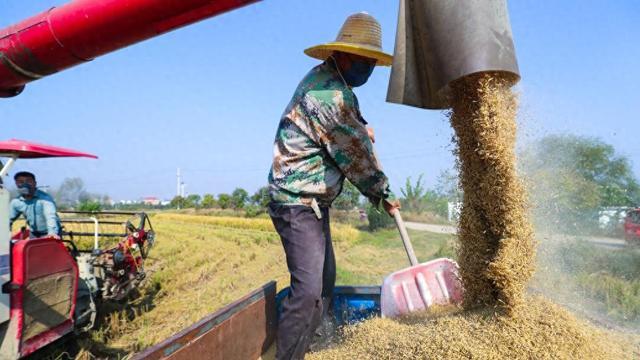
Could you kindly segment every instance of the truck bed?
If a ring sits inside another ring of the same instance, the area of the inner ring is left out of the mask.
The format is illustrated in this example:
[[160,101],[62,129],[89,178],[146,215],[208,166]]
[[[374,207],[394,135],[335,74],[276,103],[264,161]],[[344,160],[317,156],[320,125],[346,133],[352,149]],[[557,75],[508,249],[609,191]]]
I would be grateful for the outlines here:
[[[161,359],[181,360],[206,359],[244,360],[249,359],[275,359],[275,337],[277,326],[277,321],[281,303],[288,293],[288,287],[276,293],[276,281],[271,281],[235,302],[207,316],[188,328],[183,330],[162,342],[143,351],[132,358],[136,360],[146,359],[150,360]],[[380,314],[380,286],[337,286],[330,311],[333,328],[357,322]]]

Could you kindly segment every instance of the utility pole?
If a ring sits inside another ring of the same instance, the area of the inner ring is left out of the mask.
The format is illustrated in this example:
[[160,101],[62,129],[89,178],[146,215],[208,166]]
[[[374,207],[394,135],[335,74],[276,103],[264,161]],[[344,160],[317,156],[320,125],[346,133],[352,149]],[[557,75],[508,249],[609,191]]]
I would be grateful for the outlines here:
[[181,202],[179,197],[183,197],[184,187],[184,183],[182,182],[181,171],[180,173],[180,168],[177,168],[177,185],[176,189],[177,205],[177,207],[178,211],[181,207]]
[[177,168],[177,181],[176,196],[181,196],[181,184],[182,182],[181,177],[180,168]]

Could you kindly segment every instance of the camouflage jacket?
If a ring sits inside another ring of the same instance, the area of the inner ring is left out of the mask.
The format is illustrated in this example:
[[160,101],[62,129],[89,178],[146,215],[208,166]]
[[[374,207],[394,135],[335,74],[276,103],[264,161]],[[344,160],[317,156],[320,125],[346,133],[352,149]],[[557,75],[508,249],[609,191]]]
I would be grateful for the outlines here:
[[354,93],[345,83],[332,63],[326,62],[311,70],[301,82],[280,121],[275,138],[273,163],[269,177],[269,184],[271,200],[276,203],[310,205],[314,197],[321,206],[329,206],[341,191],[345,176],[376,206],[390,195],[388,180],[379,165],[373,153],[373,148],[366,129],[366,123],[360,113],[357,99]]

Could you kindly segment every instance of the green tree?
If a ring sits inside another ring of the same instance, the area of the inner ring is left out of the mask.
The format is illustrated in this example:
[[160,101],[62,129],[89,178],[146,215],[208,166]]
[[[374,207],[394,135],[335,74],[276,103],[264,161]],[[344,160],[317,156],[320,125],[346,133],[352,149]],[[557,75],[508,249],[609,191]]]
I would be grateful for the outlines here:
[[191,208],[195,208],[199,207],[201,196],[197,194],[191,194],[187,196],[185,203],[185,207]]
[[181,196],[176,196],[171,200],[170,205],[173,208],[180,209],[185,208],[185,198],[184,198]]
[[438,184],[435,189],[427,189],[423,183],[423,175],[421,174],[415,183],[412,183],[411,176],[407,178],[404,188],[400,188],[403,196],[401,200],[404,210],[411,211],[420,214],[424,212],[429,212],[443,217],[447,216],[448,209],[447,205],[449,201],[457,201],[459,194],[457,190],[457,177],[452,177],[448,171],[443,171],[438,178]]
[[245,213],[245,217],[250,218],[256,217],[257,216],[265,212],[266,208],[253,204],[247,204],[249,205],[245,205],[244,209]]
[[237,188],[232,192],[231,197],[231,206],[235,209],[240,209],[244,208],[245,205],[249,199],[249,196],[247,191],[241,188]]
[[88,201],[84,201],[80,203],[78,207],[78,211],[97,212],[101,211],[102,209],[102,205],[99,201],[95,201],[89,200]]
[[640,187],[631,170],[629,162],[625,157],[617,155],[614,148],[598,139],[571,135],[554,135],[548,136],[529,146],[521,155],[521,170],[526,177],[536,217],[538,223],[569,231],[580,230],[587,226],[595,224],[595,215],[600,208],[608,206],[634,206],[640,202]]
[[425,210],[445,218],[447,218],[448,214],[448,204],[449,200],[444,196],[440,195],[436,190],[427,190],[422,198],[424,204]]
[[345,180],[343,185],[342,190],[338,197],[334,200],[333,205],[336,209],[345,210],[352,210],[360,204],[361,195],[357,187],[347,180]]
[[439,197],[445,198],[449,201],[454,202],[458,202],[462,201],[462,190],[459,184],[459,173],[455,170],[448,169],[442,171],[439,175],[436,181],[435,192]]
[[205,194],[202,199],[201,204],[203,208],[207,208],[208,209],[212,208],[216,206],[216,201],[214,195],[210,194]]
[[407,178],[404,188],[401,188],[401,192],[404,197],[401,199],[403,207],[408,211],[412,211],[421,214],[425,209],[425,203],[424,201],[425,189],[422,183],[423,173],[418,178],[414,186],[411,182],[411,177]]
[[252,204],[265,208],[267,207],[270,201],[269,191],[269,187],[268,186],[264,186],[260,188],[250,197]]
[[367,217],[369,226],[368,227],[370,231],[374,231],[379,229],[390,228],[394,226],[394,221],[383,209],[377,210],[372,204],[367,204]]
[[231,205],[231,197],[229,194],[223,193],[218,195],[218,201],[217,199],[218,206],[222,209],[226,209],[230,207]]

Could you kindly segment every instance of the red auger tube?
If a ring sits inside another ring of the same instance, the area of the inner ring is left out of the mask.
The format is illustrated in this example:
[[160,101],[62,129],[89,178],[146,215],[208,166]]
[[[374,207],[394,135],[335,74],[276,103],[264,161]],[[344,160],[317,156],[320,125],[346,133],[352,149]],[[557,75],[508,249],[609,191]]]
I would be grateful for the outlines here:
[[162,34],[180,27],[259,1],[260,0],[76,0],[59,7],[54,7],[46,11],[0,31],[0,97],[11,97],[19,94],[27,83],[87,61],[110,52]]

